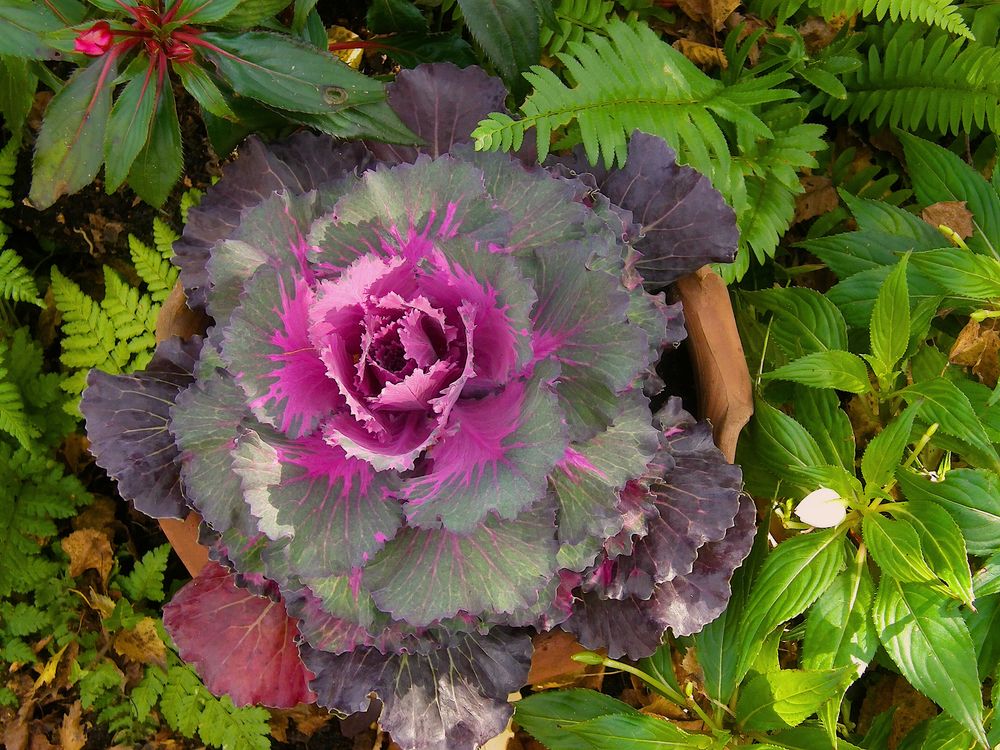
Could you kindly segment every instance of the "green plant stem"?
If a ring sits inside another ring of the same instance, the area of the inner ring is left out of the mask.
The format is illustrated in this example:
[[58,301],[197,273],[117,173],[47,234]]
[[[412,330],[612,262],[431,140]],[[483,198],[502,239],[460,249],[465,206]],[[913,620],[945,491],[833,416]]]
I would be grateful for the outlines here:
[[[600,662],[606,667],[620,670],[636,676],[666,698],[682,708],[691,710],[712,730],[716,732],[723,731],[719,723],[707,714],[693,698],[687,698],[670,686],[639,669],[623,662],[607,658],[600,658]],[[590,659],[586,661],[577,658],[580,654],[573,656],[574,660],[591,663]]]

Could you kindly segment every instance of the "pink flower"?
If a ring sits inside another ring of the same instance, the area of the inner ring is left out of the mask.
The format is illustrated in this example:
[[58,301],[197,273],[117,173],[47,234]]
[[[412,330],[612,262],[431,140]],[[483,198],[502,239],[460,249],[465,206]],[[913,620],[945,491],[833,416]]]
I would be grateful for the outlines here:
[[92,56],[101,56],[112,46],[113,38],[109,23],[105,21],[98,21],[89,28],[79,33],[75,40],[74,51],[83,53]]

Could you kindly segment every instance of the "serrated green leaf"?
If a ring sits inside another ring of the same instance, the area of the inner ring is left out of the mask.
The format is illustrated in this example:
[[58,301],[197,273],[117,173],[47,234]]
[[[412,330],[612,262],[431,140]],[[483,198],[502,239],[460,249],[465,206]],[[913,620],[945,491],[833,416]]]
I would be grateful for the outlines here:
[[137,561],[132,571],[126,576],[120,580],[121,586],[132,602],[143,600],[155,602],[162,602],[164,598],[163,583],[168,557],[172,547],[168,543],[146,553],[141,560]]
[[217,117],[229,120],[236,120],[237,117],[230,107],[225,97],[211,76],[195,62],[179,64],[174,62],[172,68],[178,75],[184,88],[192,95],[202,108]]
[[904,451],[910,440],[910,436],[917,413],[916,405],[907,408],[884,427],[882,431],[871,440],[866,448],[861,461],[861,471],[866,483],[869,496],[884,487],[893,477],[902,460]]
[[103,146],[106,128],[111,108],[111,91],[116,69],[116,57],[111,52],[78,70],[49,103],[35,149],[30,199],[35,207],[41,209],[49,207],[62,195],[75,192],[93,180],[103,160]]
[[901,489],[908,500],[919,500],[933,502],[947,510],[958,524],[969,552],[974,555],[990,555],[1000,550],[1000,481],[993,472],[965,468],[949,471],[943,481],[933,481],[909,469],[901,470],[898,475]]
[[427,30],[427,21],[421,11],[409,0],[374,0],[370,3],[366,16],[366,22],[370,31],[379,34],[410,31],[419,32]]
[[980,465],[985,464],[995,470],[1000,469],[1000,458],[966,396],[951,382],[942,376],[922,382],[916,383],[900,391],[900,395],[910,404],[920,402],[919,417],[929,423],[938,423],[940,431],[966,443],[970,447],[963,458]]
[[770,329],[771,338],[790,356],[799,356],[810,353],[834,350],[846,351],[848,347],[846,323],[837,307],[825,297],[814,290],[801,287],[790,287],[763,290],[744,294],[754,307],[772,312],[774,317]]
[[983,682],[995,673],[1000,663],[1000,639],[995,638],[1000,626],[1000,596],[993,594],[979,597],[976,602],[976,610],[963,610],[962,613],[970,632],[976,652],[979,675]]
[[740,634],[736,646],[739,658],[735,672],[737,683],[744,676],[753,662],[765,637],[781,624],[801,613],[824,592],[844,566],[843,535],[837,528],[794,537],[783,542],[768,555],[754,583],[740,621]]
[[827,463],[815,439],[795,420],[761,399],[755,399],[755,412],[748,429],[749,437],[748,443],[752,443],[761,464],[781,480],[790,482],[808,491],[815,489],[814,480],[806,471]]
[[907,259],[905,256],[889,273],[880,289],[873,308],[870,334],[871,354],[880,365],[878,375],[883,376],[892,372],[905,353],[909,342],[910,326],[910,307],[907,280]]
[[818,670],[778,670],[755,676],[742,689],[735,710],[737,723],[747,731],[766,731],[794,727],[819,710],[821,706],[843,689],[850,681],[855,668],[850,668]]
[[0,114],[4,118],[7,129],[14,133],[20,132],[33,103],[38,80],[31,70],[29,61],[18,57],[0,55]]
[[458,0],[466,26],[509,85],[522,85],[519,74],[538,62],[539,56],[539,18],[536,6],[532,0]]
[[1000,258],[1000,197],[984,178],[957,156],[942,147],[905,132],[900,132],[899,137],[903,145],[910,176],[919,200],[926,205],[944,201],[964,201],[973,216],[975,234],[967,240],[970,247]]
[[173,18],[176,22],[202,25],[218,21],[234,11],[240,4],[245,4],[243,0],[179,0],[179,6]]
[[985,745],[986,738],[983,722],[983,707],[975,653],[968,629],[953,600],[923,584],[900,582],[891,577],[883,577],[875,600],[873,618],[883,645],[903,675],[915,688],[934,701]]
[[828,388],[855,393],[863,393],[871,389],[867,368],[861,358],[846,351],[831,350],[808,354],[761,376],[764,380],[785,380],[816,388]]
[[55,31],[64,25],[59,18],[41,3],[28,0],[4,0],[0,5],[0,22],[8,31],[0,36],[0,54],[29,59],[46,59],[52,56],[53,51],[43,38],[47,32]]
[[993,301],[1000,297],[1000,261],[994,258],[975,254],[958,248],[927,251],[915,254],[912,259],[915,267],[938,287],[942,293],[950,297],[965,297],[980,301]]
[[878,513],[866,513],[862,525],[864,540],[873,558],[878,564],[884,574],[903,582],[926,583],[935,581],[936,577],[926,561],[923,557],[918,534],[909,522],[904,520],[891,520]]
[[833,391],[806,387],[795,388],[793,400],[796,419],[816,441],[827,463],[840,466],[853,471],[855,459],[855,441],[850,419],[847,414],[841,407],[839,397]]
[[891,503],[885,506],[888,512],[900,520],[906,520],[917,533],[923,557],[934,574],[945,582],[956,598],[970,606],[975,598],[965,543],[957,523],[945,509],[935,503],[923,500],[911,500],[904,503]]
[[272,18],[289,5],[292,0],[244,0],[240,5],[217,22],[221,26],[239,30],[252,28]]
[[173,92],[171,86],[164,86],[153,120],[148,140],[132,164],[127,182],[139,196],[149,204],[157,207],[163,204],[180,177],[183,165],[180,131]]

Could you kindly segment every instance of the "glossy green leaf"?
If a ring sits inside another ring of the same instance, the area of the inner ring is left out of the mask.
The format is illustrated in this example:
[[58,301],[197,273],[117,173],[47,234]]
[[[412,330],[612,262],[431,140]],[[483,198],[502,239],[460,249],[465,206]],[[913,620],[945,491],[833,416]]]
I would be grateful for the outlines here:
[[0,5],[0,27],[4,28],[4,33],[0,33],[0,54],[29,59],[47,59],[52,56],[53,51],[43,38],[46,33],[59,29],[64,25],[57,16],[48,9],[44,3],[30,0],[1,0]]
[[237,93],[278,108],[295,112],[323,114],[384,101],[384,92],[382,84],[355,71],[331,54],[285,36],[266,32],[228,33],[212,32],[200,35],[200,40],[216,48],[203,51]]
[[1000,197],[983,177],[956,155],[937,145],[905,132],[898,133],[904,148],[907,166],[918,198],[925,205],[943,201],[965,201],[973,216],[975,234],[967,240],[970,247],[1000,258]]
[[819,710],[821,706],[838,693],[850,682],[855,670],[851,668],[815,670],[780,670],[754,676],[742,689],[735,711],[738,724],[747,731],[764,731],[794,727]]
[[539,61],[539,15],[533,0],[458,0],[466,26],[509,86],[523,86],[520,74]]
[[173,69],[178,75],[184,88],[192,95],[203,109],[215,116],[229,120],[236,120],[236,117],[218,86],[208,73],[194,62],[180,64],[174,64]]
[[973,577],[973,588],[977,597],[985,597],[996,593],[1000,593],[1000,552],[992,554],[987,560],[986,559],[976,571]]
[[427,31],[427,22],[422,12],[409,0],[373,0],[369,6],[366,17],[368,28],[374,33],[382,34],[395,32],[418,31]]
[[111,104],[111,81],[115,78],[116,62],[111,52],[75,73],[61,91],[56,94],[49,103],[35,149],[30,199],[35,208],[44,209],[51,205],[62,195],[75,192],[93,180],[103,160],[103,145]]
[[993,472],[965,468],[950,470],[943,481],[934,481],[908,468],[897,473],[901,489],[908,500],[924,500],[936,503],[948,511],[958,524],[969,552],[974,555],[990,555],[1000,550],[1000,480]]
[[938,704],[981,742],[985,743],[981,689],[974,648],[968,629],[953,600],[923,584],[900,582],[886,575],[881,580],[873,611],[873,618],[884,648],[911,685]]
[[[310,17],[314,16],[313,11],[319,0],[294,0],[293,18],[291,27],[293,32],[300,35],[306,29]],[[369,23],[369,29],[372,30]]]
[[1000,658],[1000,638],[996,637],[1000,630],[1000,595],[994,594],[987,596],[980,596],[976,602],[976,610],[963,610],[962,614],[965,620],[972,638],[977,658],[978,672],[982,681],[988,679],[997,669]]
[[861,470],[869,491],[869,496],[873,496],[873,492],[882,488],[892,479],[896,470],[900,465],[906,447],[909,443],[912,429],[917,413],[917,406],[910,406],[885,426],[880,433],[871,440],[866,448],[861,461]]
[[181,23],[202,24],[212,23],[224,18],[242,4],[248,4],[243,0],[179,0],[180,6],[175,15],[174,20]]
[[148,139],[157,97],[155,71],[151,66],[145,75],[134,78],[126,84],[112,107],[104,143],[105,161],[105,190],[110,195],[124,182],[135,159]]
[[988,301],[1000,298],[1000,261],[994,258],[976,254],[956,248],[951,248],[918,253],[913,256],[913,264],[923,275],[932,280],[940,289],[942,293],[950,297],[967,297],[975,300]]
[[889,519],[879,513],[867,513],[864,517],[862,526],[864,540],[873,558],[884,574],[905,582],[934,582],[936,577],[923,556],[917,531],[907,521]]
[[237,29],[249,29],[273,17],[290,5],[291,0],[242,0],[239,5],[220,20],[219,24],[228,28]]
[[845,351],[832,350],[808,354],[763,375],[762,380],[785,380],[816,388],[828,388],[855,393],[862,393],[871,389],[867,368],[862,358]]
[[[866,330],[870,327],[872,313],[876,299],[892,267],[888,266],[881,266],[862,271],[844,279],[827,291],[826,298],[838,308],[850,326]],[[915,306],[927,299],[937,299],[940,294],[936,285],[916,272],[911,262],[908,269],[907,281],[911,305]]]
[[161,206],[180,177],[183,166],[181,138],[173,92],[170,86],[164,86],[153,120],[149,138],[133,163],[127,182],[143,200],[154,206]]
[[580,739],[567,731],[568,727],[605,715],[625,715],[638,713],[634,708],[605,694],[585,689],[570,689],[557,691],[539,692],[522,699],[515,704],[515,721],[550,750],[580,750]]
[[800,614],[824,592],[844,566],[843,535],[837,528],[794,537],[783,542],[769,554],[755,580],[740,620],[739,637],[734,645],[739,655],[735,674],[737,683],[744,676],[753,662],[765,637],[779,625]]
[[0,55],[0,111],[7,129],[13,133],[19,132],[33,104],[38,80],[31,70],[29,61],[21,58]]
[[823,728],[815,725],[804,724],[797,727],[771,734],[768,738],[776,743],[778,747],[788,750],[829,750],[834,747],[838,750],[861,750],[856,746],[838,737],[836,744],[832,746]]
[[758,309],[770,311],[773,315],[770,331],[771,338],[790,356],[795,357],[814,352],[848,349],[846,326],[843,317],[837,307],[825,297],[814,290],[802,287],[768,289],[744,294],[751,304]]
[[946,714],[940,714],[929,719],[919,750],[975,750],[977,746],[976,738],[952,718]]
[[966,443],[970,448],[963,457],[974,463],[1000,470],[1000,458],[966,396],[951,382],[945,378],[939,377],[927,381],[916,383],[899,392],[908,403],[922,402],[919,408],[919,418],[928,423],[938,423],[940,431]]
[[637,663],[638,668],[658,680],[671,687],[680,694],[681,690],[674,670],[672,657],[673,649],[668,639],[650,656],[642,659]]
[[566,725],[566,730],[593,750],[620,750],[646,748],[653,750],[669,750],[696,749],[707,750],[715,744],[711,737],[686,732],[668,720],[639,713],[607,714],[583,722]]
[[793,401],[796,419],[815,440],[827,463],[840,466],[853,472],[856,452],[854,434],[850,419],[840,403],[838,396],[833,391],[804,387],[795,388]]
[[892,372],[906,351],[909,342],[910,324],[910,306],[906,272],[908,259],[904,257],[889,273],[878,294],[873,308],[870,333],[871,352],[873,357],[881,365],[878,374],[883,375]]
[[974,598],[973,587],[966,546],[957,523],[945,509],[935,503],[923,500],[913,500],[903,503],[891,503],[884,506],[894,518],[907,521],[917,533],[923,557],[934,574],[945,582],[956,598],[971,606]]

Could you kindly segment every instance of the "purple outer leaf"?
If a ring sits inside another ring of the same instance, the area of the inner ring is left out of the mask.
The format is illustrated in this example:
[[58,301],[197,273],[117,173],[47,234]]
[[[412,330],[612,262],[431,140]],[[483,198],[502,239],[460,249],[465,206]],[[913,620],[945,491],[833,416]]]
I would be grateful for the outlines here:
[[179,472],[179,455],[172,436],[168,429],[170,408],[179,395],[193,382],[193,370],[203,341],[199,336],[185,342],[175,337],[161,342],[145,371],[129,375],[114,375],[91,369],[80,407],[85,417],[90,448],[98,463],[117,481],[120,494],[133,502],[138,510],[156,518],[184,518],[189,510],[182,493]]
[[183,659],[194,664],[207,687],[217,695],[229,694],[236,705],[261,704],[276,708],[289,708],[304,702],[313,702],[316,697],[307,685],[312,675],[301,660],[295,641],[297,630],[295,621],[287,615],[283,604],[236,587],[232,575],[220,565],[209,563],[195,579],[183,587],[164,608],[163,621]]
[[198,206],[191,208],[182,237],[174,246],[174,263],[179,266],[189,305],[200,309],[206,307],[209,282],[207,267],[210,250],[215,243],[230,236],[240,224],[243,210],[258,204],[276,192],[287,190],[295,194],[301,194],[352,173],[358,173],[368,167],[372,155],[359,143],[339,144],[329,137],[297,132],[285,143],[266,146],[253,136],[241,147],[239,159],[226,166],[223,179],[208,191]]
[[426,153],[434,157],[447,153],[457,144],[469,142],[472,130],[491,112],[505,111],[504,102],[507,93],[502,81],[475,67],[461,69],[449,62],[400,71],[393,83],[387,86],[388,103],[406,125],[426,143],[418,148],[375,142],[366,143],[378,160],[389,164],[415,161],[418,153]]
[[319,704],[348,714],[368,709],[371,701],[370,693],[374,692],[384,705],[379,723],[404,750],[472,750],[503,730],[514,710],[507,701],[508,694],[520,688],[526,681],[532,649],[529,634],[495,627],[486,635],[457,636],[445,646],[424,655],[406,655],[384,656],[374,649],[361,649],[339,656],[308,649],[302,655],[316,676],[311,685],[317,694]]
[[635,221],[641,225],[641,236],[635,239],[639,257],[633,260],[635,267],[649,285],[658,287],[666,285],[708,263],[733,261],[738,239],[734,213],[708,179],[689,167],[677,165],[675,152],[658,137],[635,131],[629,141],[627,162],[623,168],[609,171],[603,167],[589,167],[580,152],[564,163],[577,171],[593,173],[599,190],[614,204],[631,212]]
[[[738,501],[742,477],[741,469],[726,462],[714,444],[710,426],[704,422],[695,424],[692,418],[689,423],[675,422],[667,430],[663,449],[646,469],[651,478],[646,502],[656,513],[647,523],[647,534],[636,543],[632,556],[617,563],[616,573],[607,590],[609,597],[622,599],[629,595],[647,599],[654,585],[691,572],[701,547],[708,542],[721,540],[733,524],[739,505]],[[680,402],[674,397],[665,408],[669,409]]]
[[733,573],[749,553],[755,530],[756,510],[752,500],[745,496],[741,501],[735,524],[723,540],[706,544],[700,551],[692,571],[655,587],[649,600],[630,597],[621,600],[604,598],[598,590],[581,593],[572,615],[562,626],[575,634],[583,646],[591,649],[607,647],[609,657],[637,659],[649,656],[658,648],[664,631],[669,627],[678,636],[689,635],[698,631],[721,614],[731,595],[730,583]]

